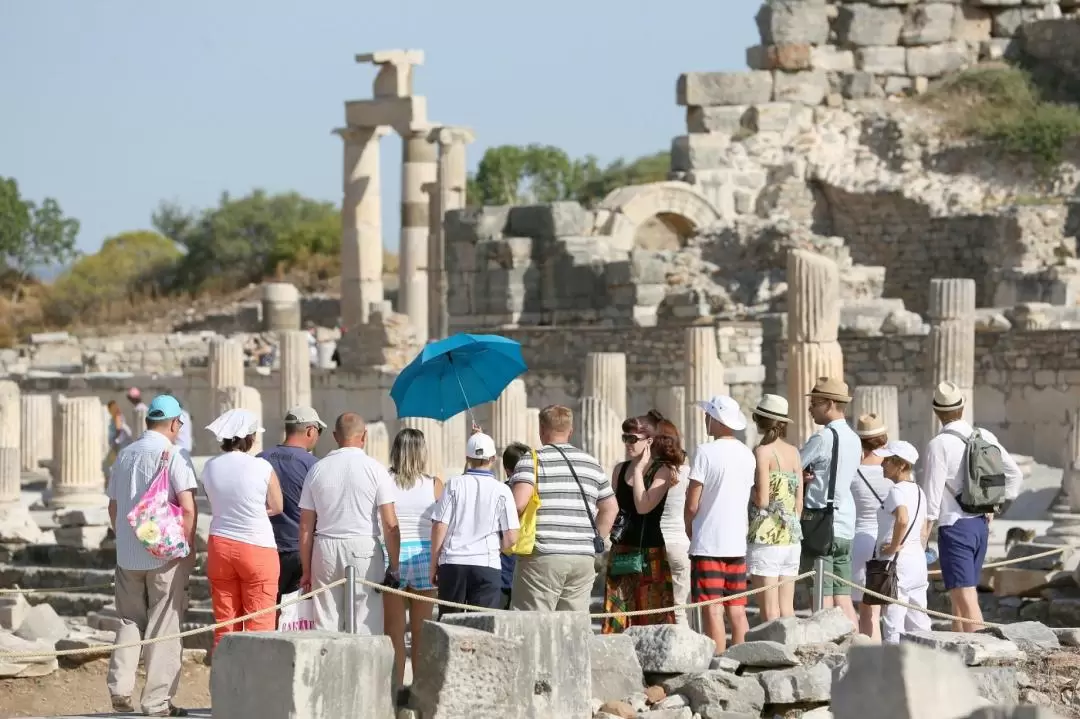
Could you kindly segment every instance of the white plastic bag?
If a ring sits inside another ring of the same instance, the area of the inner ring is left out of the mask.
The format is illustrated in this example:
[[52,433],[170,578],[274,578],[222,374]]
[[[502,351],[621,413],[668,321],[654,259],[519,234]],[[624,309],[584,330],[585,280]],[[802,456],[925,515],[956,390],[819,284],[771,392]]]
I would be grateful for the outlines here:
[[[281,608],[279,617],[278,630],[282,632],[308,631],[315,629],[313,599],[309,598]],[[282,595],[282,603],[294,600],[302,595],[300,591]]]

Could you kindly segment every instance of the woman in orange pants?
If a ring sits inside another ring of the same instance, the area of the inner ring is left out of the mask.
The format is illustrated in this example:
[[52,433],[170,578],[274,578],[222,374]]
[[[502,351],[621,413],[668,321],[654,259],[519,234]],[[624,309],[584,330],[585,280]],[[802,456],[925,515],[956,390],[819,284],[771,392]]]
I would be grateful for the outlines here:
[[[246,409],[229,410],[208,427],[220,442],[223,453],[207,462],[202,474],[202,481],[212,509],[207,573],[209,577],[215,622],[227,621],[275,605],[279,572],[279,564],[275,539],[269,517],[282,511],[283,499],[278,479],[268,461],[249,455],[256,434],[262,432],[259,419]],[[276,623],[275,612],[269,611],[255,618],[216,629],[214,633],[214,648],[225,634],[235,631],[273,631]]]

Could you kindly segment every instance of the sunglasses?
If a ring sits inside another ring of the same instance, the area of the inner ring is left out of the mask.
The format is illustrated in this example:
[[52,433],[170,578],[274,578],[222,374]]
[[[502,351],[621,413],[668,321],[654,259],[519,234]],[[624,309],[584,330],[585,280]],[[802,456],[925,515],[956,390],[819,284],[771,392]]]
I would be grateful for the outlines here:
[[639,442],[644,441],[645,438],[632,434],[622,434],[622,442],[627,445],[633,445]]

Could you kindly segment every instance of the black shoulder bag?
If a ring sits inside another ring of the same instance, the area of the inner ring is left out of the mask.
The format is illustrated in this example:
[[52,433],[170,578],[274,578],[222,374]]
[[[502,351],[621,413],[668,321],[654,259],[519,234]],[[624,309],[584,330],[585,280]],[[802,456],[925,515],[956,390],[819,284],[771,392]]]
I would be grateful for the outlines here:
[[834,501],[839,448],[839,436],[834,428],[828,427],[833,436],[828,487],[827,491],[826,506],[822,508],[808,508],[804,506],[801,517],[802,541],[802,554],[814,557],[823,557],[831,554],[834,541]]
[[[612,544],[619,544],[623,538],[629,522],[629,514],[620,507],[615,520],[611,531],[609,537]],[[630,465],[630,461],[626,461],[622,465],[618,478],[619,483],[624,483]]]
[[557,450],[566,463],[577,485],[586,509],[587,514],[594,533],[593,542],[594,550],[595,554],[600,555],[606,551],[605,541],[601,536],[597,528],[595,520],[582,484],[572,464],[562,449],[555,445],[548,445]]
[[[876,558],[878,547],[875,546],[875,558],[867,560],[866,569],[866,589],[892,599],[897,599],[897,590],[896,561],[917,521],[921,508],[922,491],[916,485],[918,496],[916,512],[910,519],[909,525],[897,550],[892,559],[888,560]],[[878,606],[888,604],[888,600],[869,594],[864,594],[862,602],[868,605]]]

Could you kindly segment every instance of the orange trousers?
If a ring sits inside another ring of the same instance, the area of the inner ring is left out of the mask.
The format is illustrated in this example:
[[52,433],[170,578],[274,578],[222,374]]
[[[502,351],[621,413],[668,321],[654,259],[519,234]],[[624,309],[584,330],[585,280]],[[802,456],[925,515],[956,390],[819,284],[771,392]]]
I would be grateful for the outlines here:
[[[274,606],[277,594],[280,566],[276,549],[258,546],[213,535],[209,537],[207,574],[210,584],[212,604],[215,622],[221,622]],[[225,634],[236,631],[273,631],[276,627],[276,613],[271,611],[241,623],[236,623],[214,630],[214,648]]]

